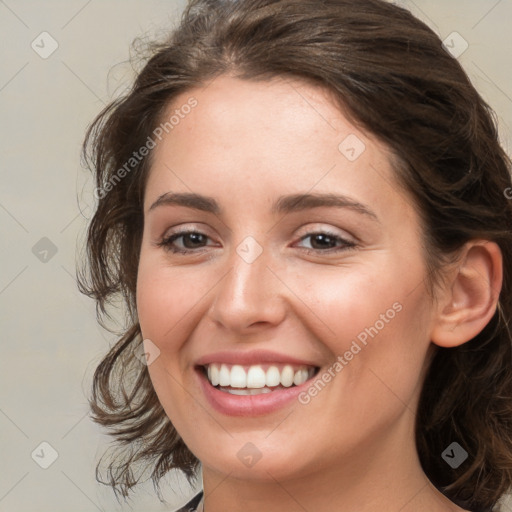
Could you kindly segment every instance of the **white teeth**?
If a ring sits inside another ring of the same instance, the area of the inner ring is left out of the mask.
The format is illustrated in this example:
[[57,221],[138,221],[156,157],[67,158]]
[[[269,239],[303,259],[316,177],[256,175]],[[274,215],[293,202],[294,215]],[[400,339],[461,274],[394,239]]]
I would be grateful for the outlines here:
[[[222,386],[229,386],[231,382],[230,374],[230,370],[228,368],[225,364],[222,364],[220,368],[219,375],[219,385]],[[211,366],[218,366],[216,365],[208,365]]]
[[252,395],[263,394],[272,392],[271,388],[265,387],[264,388],[258,389],[240,389],[220,388],[220,389],[231,394],[238,395]]
[[243,367],[239,365],[235,365],[231,368],[230,377],[230,383],[231,387],[239,388],[243,388],[247,387],[247,375]]
[[217,365],[210,365],[208,368],[208,375],[209,379],[213,386],[217,386],[219,384],[220,378],[220,371]]
[[301,385],[314,375],[315,367],[300,367],[296,370],[290,365],[286,365],[280,370],[278,366],[274,365],[267,368],[266,373],[261,365],[252,365],[247,368],[240,365],[231,365],[213,363],[206,366],[208,379],[213,386],[236,388],[238,389],[228,389],[224,390],[240,395],[257,394],[271,392],[274,387],[281,386],[287,388],[293,385]]
[[[294,374],[293,384],[298,385],[299,385],[307,381],[309,377],[309,373],[307,369],[303,369],[298,371]],[[213,384],[213,379],[212,382]]]
[[260,366],[251,366],[247,374],[247,388],[261,388],[265,387],[266,381],[266,374]]
[[279,370],[276,366],[272,366],[267,369],[266,376],[266,382],[267,386],[276,386],[280,384],[280,374]]
[[288,387],[292,386],[294,378],[294,371],[292,367],[288,365],[283,368],[281,375],[281,384],[286,387]]
[[232,394],[237,395],[250,395],[252,390],[246,389],[231,389],[228,391]]

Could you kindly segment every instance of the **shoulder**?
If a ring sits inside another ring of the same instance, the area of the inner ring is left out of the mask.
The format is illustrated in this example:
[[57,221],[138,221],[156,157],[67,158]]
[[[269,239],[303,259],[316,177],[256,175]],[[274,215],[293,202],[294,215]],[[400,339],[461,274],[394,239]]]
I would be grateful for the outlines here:
[[201,491],[185,505],[183,507],[176,511],[177,512],[196,512],[196,510],[201,500],[203,495],[203,491]]

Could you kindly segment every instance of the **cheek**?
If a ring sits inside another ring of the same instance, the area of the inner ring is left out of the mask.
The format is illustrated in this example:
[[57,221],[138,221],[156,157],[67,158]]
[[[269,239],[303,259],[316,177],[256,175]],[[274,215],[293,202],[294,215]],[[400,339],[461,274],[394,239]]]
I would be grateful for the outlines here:
[[[188,317],[193,315],[195,308],[200,307],[201,299],[205,297],[209,288],[204,273],[193,272],[184,268],[173,268],[162,263],[161,259],[150,255],[146,256],[143,251],[141,255],[138,272],[137,287],[137,310],[143,336],[161,343],[165,339],[167,344],[177,337],[174,332],[182,331]],[[168,350],[172,347],[164,347]]]
[[395,280],[388,271],[383,279],[381,269],[347,267],[329,269],[294,277],[296,294],[311,310],[310,317],[316,316],[321,322],[322,332],[317,335],[323,341],[327,341],[335,353],[349,348],[350,341],[358,337],[364,344],[365,336],[369,336],[368,331],[376,324],[379,332],[390,326],[399,315],[404,299],[407,283]]
[[185,386],[182,376],[188,362],[184,348],[187,337],[198,320],[194,317],[195,307],[199,307],[201,298],[205,293],[202,283],[189,272],[164,265],[161,259],[143,250],[140,257],[137,282],[137,311],[143,339],[150,340],[159,348],[158,357],[147,367],[156,393],[167,415],[177,429],[184,429],[183,419],[193,414],[188,393],[182,393]]
[[416,266],[411,261],[408,268],[379,265],[374,269],[370,267],[359,273],[353,269],[338,269],[330,275],[317,273],[314,280],[310,278],[296,280],[297,296],[304,297],[313,314],[322,322],[312,322],[309,326],[317,338],[328,347],[333,356],[333,361],[341,362],[333,370],[337,377],[339,398],[345,403],[353,401],[355,406],[368,402],[376,404],[381,400],[394,401],[400,406],[400,399],[406,403],[411,399],[422,376],[422,370],[429,345],[430,303],[425,288],[418,277],[423,275],[423,269],[419,260]]
[[179,422],[178,410],[187,410],[189,395],[182,390],[188,385],[184,380],[192,359],[190,343],[187,343],[205,313],[211,291],[219,275],[206,268],[202,271],[188,267],[174,267],[163,261],[162,256],[143,248],[139,262],[136,299],[138,316],[143,339],[148,339],[158,347],[158,357],[148,368],[154,388],[168,416]]

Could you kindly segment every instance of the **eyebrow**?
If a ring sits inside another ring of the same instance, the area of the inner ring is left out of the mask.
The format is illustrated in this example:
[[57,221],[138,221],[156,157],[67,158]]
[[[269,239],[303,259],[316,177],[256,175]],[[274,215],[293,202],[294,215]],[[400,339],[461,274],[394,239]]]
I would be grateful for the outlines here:
[[[326,193],[305,193],[280,196],[271,208],[271,213],[276,214],[285,214],[320,207],[333,207],[349,209],[378,221],[377,215],[367,206],[346,196],[342,195]],[[218,215],[223,212],[215,198],[194,193],[173,193],[169,192],[161,195],[157,199],[150,207],[148,212],[153,210],[158,207],[166,205],[182,206]]]
[[168,192],[161,195],[157,199],[151,206],[147,212],[151,211],[160,206],[169,205],[173,205],[182,206],[215,214],[219,214],[221,210],[216,200],[212,198],[194,193],[172,193]]

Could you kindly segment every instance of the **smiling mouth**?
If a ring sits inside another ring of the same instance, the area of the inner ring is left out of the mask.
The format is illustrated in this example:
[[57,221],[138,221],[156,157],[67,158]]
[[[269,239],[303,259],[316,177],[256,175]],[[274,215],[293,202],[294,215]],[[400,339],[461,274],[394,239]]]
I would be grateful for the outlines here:
[[238,395],[258,395],[301,385],[310,380],[319,372],[320,367],[314,366],[283,364],[235,365],[220,363],[211,363],[199,367],[211,385],[222,392]]

